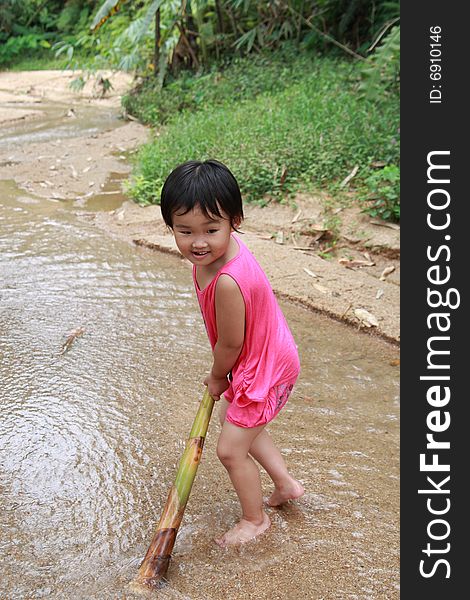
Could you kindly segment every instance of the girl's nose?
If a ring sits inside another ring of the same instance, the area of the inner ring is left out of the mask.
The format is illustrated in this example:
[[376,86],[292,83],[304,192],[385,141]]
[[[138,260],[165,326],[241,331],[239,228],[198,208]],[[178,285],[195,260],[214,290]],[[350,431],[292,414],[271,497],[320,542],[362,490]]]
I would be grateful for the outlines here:
[[203,238],[199,238],[199,239],[194,240],[192,245],[193,245],[194,248],[202,248],[206,247],[207,243],[206,242]]

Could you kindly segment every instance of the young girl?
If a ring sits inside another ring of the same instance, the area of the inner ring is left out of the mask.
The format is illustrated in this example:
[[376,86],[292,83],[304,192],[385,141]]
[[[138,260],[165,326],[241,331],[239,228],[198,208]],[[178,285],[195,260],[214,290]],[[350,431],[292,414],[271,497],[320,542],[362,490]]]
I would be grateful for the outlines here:
[[199,303],[213,352],[213,365],[204,382],[214,400],[220,400],[220,419],[222,427],[217,446],[217,455],[227,470],[239,498],[242,510],[242,520],[215,542],[222,546],[243,543],[263,533],[270,525],[270,519],[264,510],[259,470],[253,458],[267,471],[275,486],[267,505],[277,506],[304,493],[302,485],[290,475],[282,457],[265,429],[266,424],[274,418],[285,404],[297,378],[300,366],[296,345],[264,272],[248,249],[235,234],[243,218],[242,200],[238,184],[229,169],[217,160],[189,161],[178,166],[166,179],[161,196],[161,210],[165,223],[172,229],[178,249],[193,265],[193,279]]

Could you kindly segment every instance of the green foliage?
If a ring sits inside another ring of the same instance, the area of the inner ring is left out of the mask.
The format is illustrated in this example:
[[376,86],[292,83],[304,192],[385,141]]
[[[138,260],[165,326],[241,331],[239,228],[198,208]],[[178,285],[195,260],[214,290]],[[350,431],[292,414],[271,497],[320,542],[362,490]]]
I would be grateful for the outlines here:
[[240,36],[234,36],[233,47],[247,54],[254,50],[258,52],[270,48],[276,48],[286,40],[297,38],[304,27],[303,18],[311,13],[311,8],[301,0],[288,0],[284,2],[275,1],[261,2],[241,2],[237,0],[227,0],[224,5],[228,15],[232,14],[236,21]]
[[122,2],[122,0],[105,0],[96,13],[91,23],[90,28],[94,30],[96,28],[104,23],[114,12],[118,10],[119,6]]
[[9,63],[8,70],[17,72],[24,71],[49,70],[61,70],[65,68],[65,62],[52,56],[49,50],[44,50],[43,52],[35,50],[34,55],[22,55],[12,63]]
[[400,26],[394,26],[389,32],[381,44],[377,47],[372,55],[362,67],[361,72],[361,82],[359,86],[359,90],[366,99],[377,100],[385,93],[399,94],[400,52]]
[[[151,21],[159,7],[165,0],[153,0],[149,5],[138,8],[131,4],[124,4],[119,0],[109,0],[99,10],[91,21],[91,25],[80,36],[62,39],[52,47],[57,56],[64,55],[68,60],[67,68],[85,70],[88,77],[103,69],[112,69],[128,71],[133,71],[137,74],[143,71],[148,73],[150,56],[153,42],[152,35]],[[108,21],[105,15],[119,7],[119,12]],[[97,27],[97,32],[93,33],[90,27]],[[106,21],[105,26],[99,26],[100,21]]]
[[15,67],[16,63],[35,65],[55,63],[51,55],[45,52],[63,36],[73,35],[86,25],[94,0],[33,0],[4,0],[0,4],[0,64],[9,68]]
[[[154,141],[143,147],[138,159],[138,166],[131,192],[138,201],[149,203],[158,202],[161,186],[168,173],[179,163],[191,158],[200,159],[214,157],[226,163],[239,179],[245,199],[249,201],[260,200],[265,196],[280,198],[301,188],[328,188],[332,183],[341,181],[357,163],[360,167],[356,180],[361,181],[370,175],[371,164],[375,161],[393,164],[398,162],[398,145],[395,138],[398,120],[398,103],[393,100],[380,104],[358,99],[355,86],[358,69],[349,62],[303,56],[291,63],[291,73],[304,73],[297,81],[288,81],[277,89],[273,81],[281,82],[282,63],[276,66],[274,58],[267,77],[263,79],[264,68],[251,70],[252,88],[247,82],[245,98],[237,89],[238,77],[231,77],[228,68],[223,74],[230,82],[221,97],[207,97],[199,105],[167,116],[167,124],[160,129]],[[187,93],[192,97],[191,83],[187,81]],[[237,101],[230,98],[229,86]],[[262,88],[259,92],[254,92],[256,85]]]
[[69,0],[59,14],[56,24],[58,31],[65,33],[77,32],[85,28],[90,14],[90,10],[87,6],[83,6],[83,2],[80,0]]
[[19,26],[23,26],[31,21],[31,17],[37,12],[38,2],[35,0],[3,0],[0,4],[0,39],[5,39],[4,34],[11,35],[17,34],[16,27]]
[[[182,2],[178,0],[146,0],[132,4],[122,0],[105,0],[98,6],[90,26],[100,37],[100,59],[108,61],[108,67],[138,71],[142,75],[157,74],[159,88],[163,85],[168,74],[175,76],[186,70],[194,72],[206,71],[221,60],[280,48],[289,39],[299,47],[348,53],[358,56],[355,52],[364,53],[376,33],[391,19],[399,14],[399,2],[379,0],[318,0],[314,3],[301,0],[196,0]],[[117,17],[109,18],[118,10],[117,14],[126,13],[128,19],[127,28],[120,36],[104,34]],[[157,28],[155,21],[157,10],[159,16]]]
[[185,71],[178,79],[171,78],[162,90],[155,78],[148,78],[122,100],[124,108],[131,114],[146,124],[157,125],[165,124],[170,117],[184,110],[195,111],[207,106],[221,106],[228,103],[245,101],[253,98],[262,93],[270,92],[275,93],[302,80],[306,73],[312,69],[312,57],[306,53],[299,54],[296,48],[291,44],[286,44],[274,53],[264,53],[250,57],[233,59],[230,64],[220,65],[220,69],[213,68],[210,72],[193,75]]
[[72,91],[79,92],[84,88],[86,83],[86,79],[82,76],[78,76],[70,83],[70,87]]
[[23,56],[32,52],[42,51],[43,55],[45,49],[49,49],[51,45],[47,38],[48,36],[44,34],[29,33],[29,34],[16,37],[11,37],[4,43],[0,45],[0,65],[8,63],[14,59]]
[[[4,0],[0,4],[0,45],[12,37],[49,33],[53,38],[47,40],[52,44],[59,41],[70,44],[75,58],[86,59],[85,68],[113,68],[134,70],[143,75],[154,74],[159,76],[161,86],[167,73],[175,75],[185,70],[196,72],[207,70],[221,60],[279,48],[287,39],[302,47],[331,52],[355,51],[364,55],[372,40],[382,28],[399,14],[399,3],[391,0],[317,0],[313,2],[298,0],[142,0],[136,2],[121,0]],[[155,48],[155,18],[157,11],[160,17],[159,42]],[[97,38],[95,45],[83,40],[97,24],[102,24],[92,35]],[[18,59],[18,54],[9,54],[3,51],[3,60],[7,63]],[[92,66],[89,55],[93,49],[96,62]]]
[[400,171],[398,166],[390,165],[374,173],[365,179],[365,188],[369,191],[365,199],[370,205],[363,211],[373,217],[379,217],[383,219],[398,222],[400,221],[400,196],[399,191]]
[[305,44],[312,49],[333,51],[335,48],[327,38],[321,35],[321,31],[337,41],[360,54],[364,53],[370,45],[371,41],[387,22],[398,17],[400,13],[399,1],[381,0],[317,0],[315,4],[316,8],[313,12],[310,20],[319,29],[310,31],[305,38]]
[[[80,87],[91,74],[106,68],[129,70],[148,79],[124,99],[125,108],[144,122],[161,127],[155,142],[143,148],[131,189],[134,196],[144,202],[157,202],[162,182],[175,165],[187,159],[214,156],[228,163],[240,180],[246,199],[264,202],[267,197],[281,198],[300,188],[321,187],[341,191],[339,183],[359,164],[359,171],[349,185],[374,202],[368,209],[385,218],[399,219],[398,163],[399,26],[392,27],[399,17],[399,3],[391,0],[232,0],[140,0],[136,2],[109,0],[5,0],[0,5],[0,64],[10,67],[28,55],[41,56],[51,45],[60,65],[85,71],[74,83]],[[368,59],[352,63],[344,60],[345,52],[360,58],[357,53]],[[93,34],[89,25],[103,23]],[[379,172],[372,165],[385,164]],[[103,79],[103,94],[107,84]]]

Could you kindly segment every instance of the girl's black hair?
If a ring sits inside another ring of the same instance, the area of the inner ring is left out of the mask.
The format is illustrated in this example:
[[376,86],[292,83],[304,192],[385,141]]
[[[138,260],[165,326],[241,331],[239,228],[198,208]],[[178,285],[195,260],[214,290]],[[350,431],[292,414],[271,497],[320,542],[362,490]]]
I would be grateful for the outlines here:
[[171,229],[173,225],[173,217],[175,213],[186,214],[198,206],[207,218],[214,216],[222,218],[221,209],[229,216],[231,227],[235,229],[243,218],[243,212],[241,194],[237,181],[229,169],[219,161],[212,159],[203,162],[192,160],[181,164],[174,169],[167,178],[163,186],[161,196],[161,210],[164,221]]

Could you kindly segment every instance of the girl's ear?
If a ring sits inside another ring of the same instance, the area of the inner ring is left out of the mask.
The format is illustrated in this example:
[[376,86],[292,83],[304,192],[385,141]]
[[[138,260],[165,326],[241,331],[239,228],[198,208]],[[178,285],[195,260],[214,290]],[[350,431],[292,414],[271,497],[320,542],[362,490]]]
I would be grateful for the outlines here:
[[235,230],[240,226],[242,221],[241,217],[237,216],[236,218],[235,216],[232,222],[232,229]]

